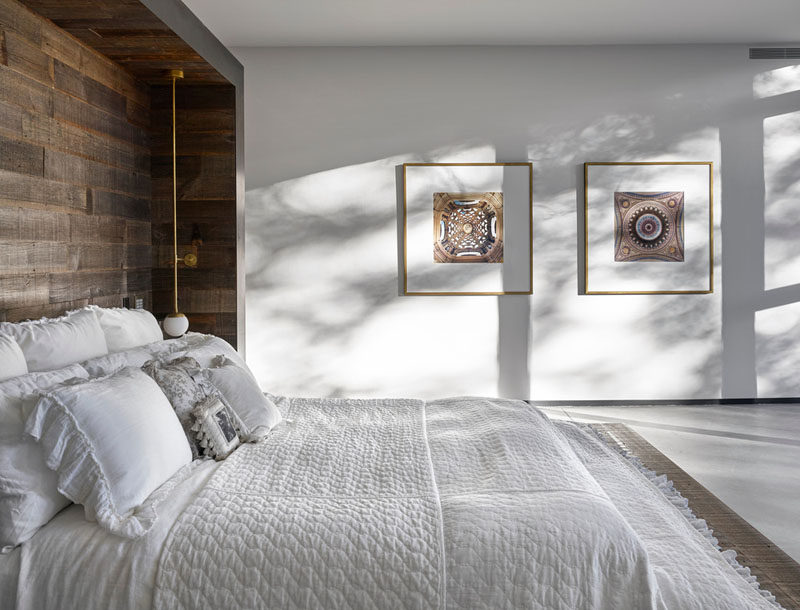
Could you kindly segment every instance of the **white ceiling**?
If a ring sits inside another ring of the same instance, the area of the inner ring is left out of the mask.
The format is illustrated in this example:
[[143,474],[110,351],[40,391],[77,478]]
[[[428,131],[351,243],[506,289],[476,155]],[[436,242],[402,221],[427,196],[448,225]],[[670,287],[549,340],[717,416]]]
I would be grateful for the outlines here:
[[614,44],[730,43],[775,44],[800,40],[800,0],[391,0],[182,0],[226,46],[321,46],[431,45]]

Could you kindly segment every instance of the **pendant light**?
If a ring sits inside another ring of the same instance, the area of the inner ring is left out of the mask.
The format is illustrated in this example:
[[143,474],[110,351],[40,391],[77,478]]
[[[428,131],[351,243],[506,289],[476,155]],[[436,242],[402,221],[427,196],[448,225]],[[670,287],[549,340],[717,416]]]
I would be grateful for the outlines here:
[[176,110],[175,97],[176,80],[184,77],[183,70],[175,69],[168,72],[172,82],[172,138],[173,186],[173,257],[172,255],[174,297],[173,302],[173,312],[167,315],[162,323],[165,333],[173,337],[179,337],[185,334],[189,327],[189,322],[185,314],[179,312],[178,303],[178,264],[182,262],[190,267],[195,267],[197,263],[197,255],[188,252],[183,258],[178,258],[177,229],[177,203],[176,132]]

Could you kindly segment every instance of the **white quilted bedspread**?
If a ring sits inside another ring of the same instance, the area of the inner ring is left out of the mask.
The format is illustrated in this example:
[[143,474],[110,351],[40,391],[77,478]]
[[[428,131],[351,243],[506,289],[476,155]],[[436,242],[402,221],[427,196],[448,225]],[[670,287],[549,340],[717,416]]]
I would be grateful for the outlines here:
[[243,446],[224,462],[174,526],[163,551],[155,589],[154,608],[450,608],[645,609],[660,607],[656,578],[643,543],[553,425],[540,412],[518,401],[451,399],[427,403],[410,400],[378,401],[291,399],[281,405],[288,423],[275,429],[265,443]]

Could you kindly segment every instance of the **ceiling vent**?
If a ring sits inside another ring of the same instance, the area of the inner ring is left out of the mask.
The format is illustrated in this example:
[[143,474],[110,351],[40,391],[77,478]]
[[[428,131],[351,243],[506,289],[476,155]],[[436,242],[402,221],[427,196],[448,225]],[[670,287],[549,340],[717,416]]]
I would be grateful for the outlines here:
[[783,47],[774,47],[770,48],[749,48],[749,55],[750,59],[800,59],[800,48],[796,47],[787,48]]

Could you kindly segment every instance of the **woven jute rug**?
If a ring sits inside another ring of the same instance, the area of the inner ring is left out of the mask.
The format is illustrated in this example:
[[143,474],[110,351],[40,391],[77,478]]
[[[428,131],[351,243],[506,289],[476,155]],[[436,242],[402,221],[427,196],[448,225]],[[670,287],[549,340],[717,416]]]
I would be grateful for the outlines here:
[[592,424],[592,426],[621,448],[638,457],[645,466],[658,474],[664,474],[673,482],[674,486],[688,501],[691,508],[696,516],[705,520],[713,532],[723,550],[734,549],[740,564],[749,568],[757,577],[761,587],[773,593],[780,604],[788,610],[800,610],[800,565],[668,458],[634,431],[622,424]]

